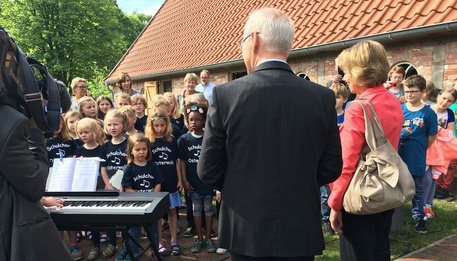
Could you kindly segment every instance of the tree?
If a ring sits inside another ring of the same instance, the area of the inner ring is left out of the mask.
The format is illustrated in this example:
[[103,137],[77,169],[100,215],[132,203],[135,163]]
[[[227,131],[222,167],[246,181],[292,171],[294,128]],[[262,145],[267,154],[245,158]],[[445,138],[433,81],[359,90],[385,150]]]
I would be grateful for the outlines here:
[[68,83],[75,77],[98,80],[100,76],[108,74],[109,68],[113,68],[120,58],[143,28],[146,17],[136,14],[126,15],[121,11],[113,0],[0,0],[0,23],[15,40],[23,51],[33,56],[47,66],[54,77]]

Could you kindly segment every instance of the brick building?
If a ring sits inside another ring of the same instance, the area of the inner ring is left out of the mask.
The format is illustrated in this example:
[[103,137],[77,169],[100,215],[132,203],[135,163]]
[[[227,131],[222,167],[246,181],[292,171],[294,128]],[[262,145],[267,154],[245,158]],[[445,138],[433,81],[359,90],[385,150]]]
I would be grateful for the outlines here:
[[229,1],[207,0],[184,1],[180,0],[166,0],[163,5],[107,77],[106,84],[113,84],[121,72],[128,72],[132,77],[134,89],[143,90],[151,96],[168,91],[178,94],[184,89],[183,78],[187,72],[199,73],[202,69],[208,69],[212,74],[212,82],[217,85],[245,75],[246,71],[237,43],[241,40],[245,22],[249,13],[261,7],[268,6],[283,10],[295,22],[295,38],[292,51],[288,61],[296,75],[324,85],[336,74],[334,60],[342,50],[362,40],[372,39],[383,43],[388,53],[391,64],[404,66],[408,75],[419,73],[440,88],[450,86],[457,75],[457,0],[399,0],[395,1],[351,0],[239,0]]

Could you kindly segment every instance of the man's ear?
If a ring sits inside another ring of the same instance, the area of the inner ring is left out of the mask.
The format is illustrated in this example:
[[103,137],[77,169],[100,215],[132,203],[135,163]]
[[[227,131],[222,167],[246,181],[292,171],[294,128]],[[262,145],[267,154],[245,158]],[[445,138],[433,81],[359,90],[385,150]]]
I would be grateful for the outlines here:
[[254,32],[251,33],[252,49],[254,53],[258,53],[260,48],[260,38],[258,33]]

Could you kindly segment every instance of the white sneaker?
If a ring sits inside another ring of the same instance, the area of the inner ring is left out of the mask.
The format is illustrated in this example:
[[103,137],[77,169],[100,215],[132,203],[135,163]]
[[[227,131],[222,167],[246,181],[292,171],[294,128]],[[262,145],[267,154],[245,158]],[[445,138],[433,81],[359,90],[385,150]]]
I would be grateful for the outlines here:
[[216,253],[220,255],[222,255],[226,253],[227,253],[228,250],[223,248],[217,248]]

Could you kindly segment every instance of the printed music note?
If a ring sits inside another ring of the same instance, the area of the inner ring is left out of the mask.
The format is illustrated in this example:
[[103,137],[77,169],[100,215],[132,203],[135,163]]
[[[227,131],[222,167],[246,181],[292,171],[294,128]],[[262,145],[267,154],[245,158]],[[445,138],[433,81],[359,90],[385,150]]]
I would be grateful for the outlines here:
[[201,153],[201,150],[197,150],[197,152],[193,155],[199,157]]
[[168,154],[164,152],[163,151],[159,157],[160,159],[167,160],[168,158]]
[[60,157],[58,158],[63,158],[65,155],[65,151],[61,149],[58,149],[58,152],[55,154]]
[[150,182],[146,180],[142,180],[143,182],[139,185],[143,187],[148,188],[150,187]]
[[121,159],[116,157],[112,160],[111,161],[111,162],[117,164],[115,165],[119,165],[121,160],[119,160]]

